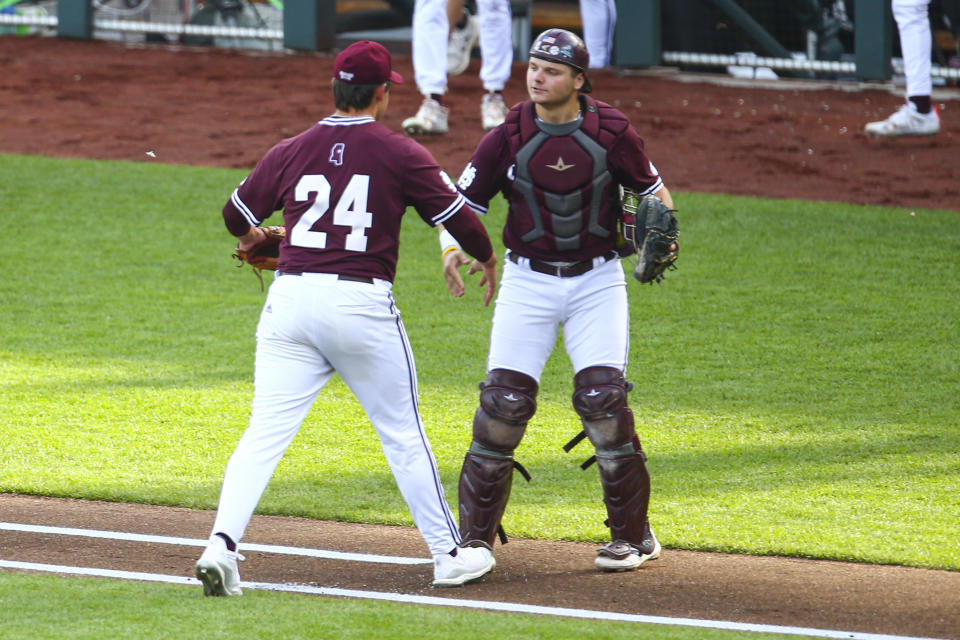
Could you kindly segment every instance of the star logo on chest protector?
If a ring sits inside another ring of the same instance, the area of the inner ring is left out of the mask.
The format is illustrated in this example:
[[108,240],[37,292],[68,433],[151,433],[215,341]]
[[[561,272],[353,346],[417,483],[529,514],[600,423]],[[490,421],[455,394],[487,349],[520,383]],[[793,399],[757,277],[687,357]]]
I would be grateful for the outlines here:
[[565,164],[562,158],[559,155],[556,164],[552,165],[546,165],[547,167],[555,170],[561,172],[566,170],[575,166],[574,164]]

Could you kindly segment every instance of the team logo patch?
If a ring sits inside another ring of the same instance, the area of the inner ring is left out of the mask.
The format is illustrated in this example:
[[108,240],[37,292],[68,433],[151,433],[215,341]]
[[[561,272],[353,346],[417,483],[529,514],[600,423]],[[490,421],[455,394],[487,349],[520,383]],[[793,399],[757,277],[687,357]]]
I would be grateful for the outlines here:
[[345,143],[339,142],[332,146],[330,151],[329,162],[337,166],[342,166],[344,159]]
[[557,162],[553,165],[546,165],[547,167],[555,170],[561,172],[566,170],[575,166],[574,164],[565,164],[562,157],[558,156]]
[[441,170],[440,172],[440,176],[443,181],[452,193],[457,193],[457,189],[452,180],[449,176],[445,171]]
[[354,74],[342,70],[338,72],[339,74],[340,79],[341,79],[348,82],[353,80],[352,79],[354,78]]
[[478,170],[470,163],[468,163],[458,180],[457,185],[462,190],[467,190],[472,184],[475,179]]

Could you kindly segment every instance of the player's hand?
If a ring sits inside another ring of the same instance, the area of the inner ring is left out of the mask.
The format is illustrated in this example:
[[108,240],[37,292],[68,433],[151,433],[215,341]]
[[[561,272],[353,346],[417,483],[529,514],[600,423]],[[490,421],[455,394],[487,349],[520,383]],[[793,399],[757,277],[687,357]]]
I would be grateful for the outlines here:
[[458,268],[473,262],[465,253],[458,249],[450,251],[443,256],[443,273],[448,290],[453,297],[462,297],[465,292],[465,286]]
[[251,226],[248,232],[244,235],[238,238],[238,246],[237,248],[243,251],[250,251],[253,247],[266,238],[265,231],[259,227]]
[[483,272],[479,282],[480,287],[486,285],[484,297],[484,305],[488,306],[494,295],[496,290],[497,280],[497,259],[496,254],[492,254],[486,262],[480,263],[474,260],[468,271],[468,276],[478,272]]

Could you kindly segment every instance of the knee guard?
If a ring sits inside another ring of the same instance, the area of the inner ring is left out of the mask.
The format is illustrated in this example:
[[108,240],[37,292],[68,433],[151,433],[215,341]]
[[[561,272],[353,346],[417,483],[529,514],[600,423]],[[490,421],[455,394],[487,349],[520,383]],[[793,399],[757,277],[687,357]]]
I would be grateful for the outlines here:
[[[537,382],[529,376],[518,372],[502,369],[495,369],[490,371],[485,382],[481,386],[480,405],[476,411],[473,424],[473,442],[489,452],[510,456],[522,439],[527,423],[536,411]],[[471,450],[477,451],[476,447],[472,445]]]
[[490,372],[485,383],[481,387],[480,405],[475,414],[473,428],[473,441],[464,461],[458,486],[461,536],[464,544],[481,543],[491,548],[499,533],[502,542],[507,541],[500,525],[512,485],[513,469],[517,468],[528,481],[530,477],[521,466],[513,460],[513,452],[522,439],[528,421],[536,411],[537,382],[527,375],[507,370],[497,369]]
[[633,453],[638,449],[634,445],[635,427],[633,415],[627,404],[627,385],[622,371],[611,367],[589,367],[576,374],[574,382],[573,406],[580,417],[586,435],[598,451],[618,452],[622,454]]

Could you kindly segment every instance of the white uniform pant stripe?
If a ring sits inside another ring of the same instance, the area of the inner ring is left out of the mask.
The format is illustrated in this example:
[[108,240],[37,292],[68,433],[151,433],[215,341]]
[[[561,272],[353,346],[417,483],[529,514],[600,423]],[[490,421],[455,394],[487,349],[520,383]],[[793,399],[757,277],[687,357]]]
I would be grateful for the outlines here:
[[439,473],[437,464],[431,448],[419,410],[419,390],[413,351],[399,313],[391,295],[392,310],[396,315],[396,322],[398,333],[403,343],[408,365],[414,414],[417,418],[419,432],[423,448],[428,454],[431,461],[430,467],[433,474],[435,488],[438,502],[442,505],[450,531],[458,545],[461,540],[457,523],[445,498],[445,493]]
[[[388,283],[358,283],[308,275],[280,277],[272,284],[258,325],[254,402],[249,425],[228,464],[214,528],[239,541],[279,461],[299,429],[319,391],[336,371],[359,400],[381,441],[383,452],[416,524],[432,554],[449,552],[459,541],[455,520],[444,497],[439,474],[418,410],[415,367],[400,317],[393,304]],[[368,429],[366,424],[355,424],[347,428]]]

